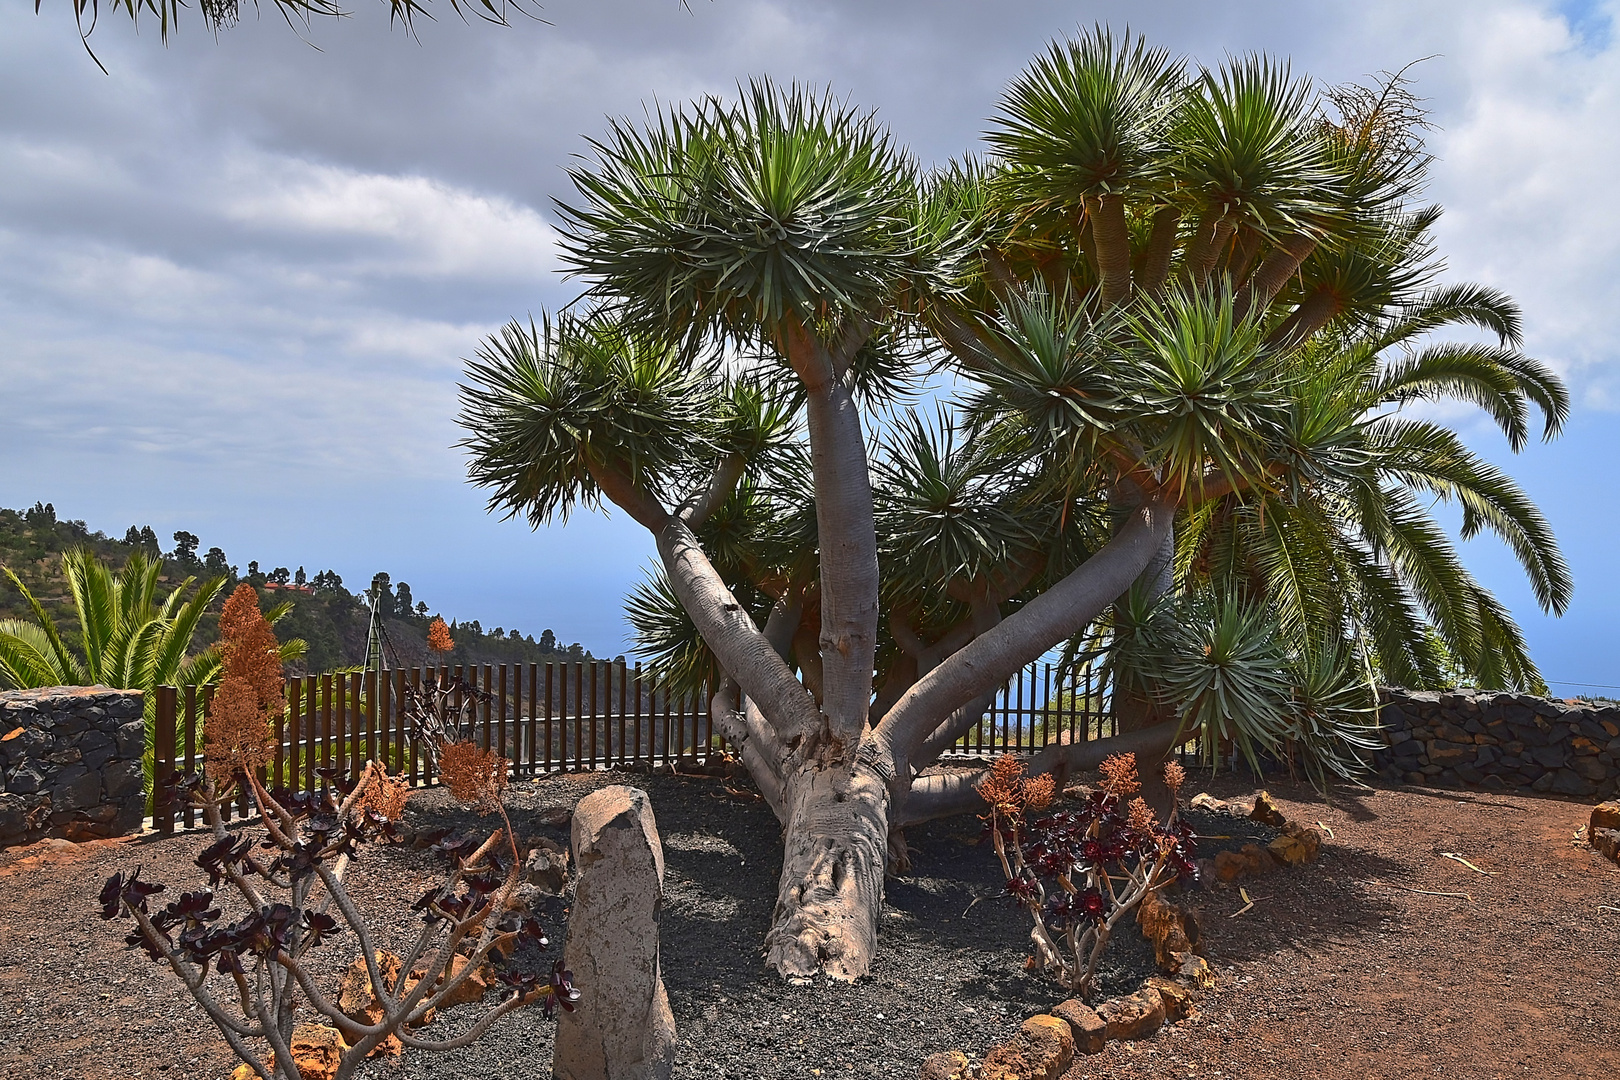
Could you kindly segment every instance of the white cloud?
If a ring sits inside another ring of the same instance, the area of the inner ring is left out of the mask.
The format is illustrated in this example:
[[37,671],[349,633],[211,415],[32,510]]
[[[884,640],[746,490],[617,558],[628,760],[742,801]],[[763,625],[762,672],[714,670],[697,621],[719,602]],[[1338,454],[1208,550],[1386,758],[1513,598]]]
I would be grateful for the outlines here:
[[532,281],[552,276],[557,267],[557,233],[535,210],[503,197],[479,194],[422,175],[384,175],[259,153],[239,153],[223,169],[221,214],[227,219],[265,233],[295,233],[341,241],[358,239],[374,242],[375,253],[360,254],[353,264],[366,272],[433,277],[508,278]]
[[1572,34],[1566,17],[1518,2],[1459,21],[1449,62],[1466,80],[1463,99],[1446,105],[1445,127],[1432,142],[1441,159],[1433,193],[1448,211],[1439,231],[1455,277],[1487,281],[1514,295],[1525,308],[1530,348],[1562,369],[1586,392],[1587,405],[1605,405],[1614,394],[1608,384],[1620,378],[1620,230],[1620,205],[1610,196],[1620,167],[1620,45],[1611,36],[1598,47]]

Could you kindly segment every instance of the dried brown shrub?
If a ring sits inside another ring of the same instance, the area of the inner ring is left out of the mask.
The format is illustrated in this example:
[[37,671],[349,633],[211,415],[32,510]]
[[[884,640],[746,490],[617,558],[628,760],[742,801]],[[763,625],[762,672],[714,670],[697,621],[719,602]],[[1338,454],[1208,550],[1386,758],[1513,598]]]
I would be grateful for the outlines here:
[[427,642],[429,648],[436,652],[449,652],[456,648],[446,624],[441,618],[435,617],[430,624]]
[[1055,796],[1055,779],[1050,773],[1034,777],[1025,777],[1025,764],[1011,755],[1002,755],[993,762],[990,774],[975,788],[997,814],[1016,819],[1026,812],[1038,812],[1050,806]]
[[272,749],[271,723],[284,709],[282,670],[276,637],[259,608],[257,591],[243,582],[226,601],[220,617],[222,676],[204,721],[205,769],[215,787],[222,787],[238,772],[257,769],[268,762]]
[[1024,804],[1026,811],[1040,811],[1050,806],[1055,796],[1055,777],[1049,773],[1024,780]]
[[1158,825],[1156,816],[1143,798],[1137,797],[1128,804],[1128,825],[1131,830],[1141,836],[1151,835]]
[[995,811],[1005,815],[1017,812],[1021,807],[1024,767],[1023,763],[1010,755],[1003,755],[993,762],[990,772],[976,787],[976,791]]
[[1185,769],[1179,764],[1173,761],[1168,761],[1164,764],[1163,776],[1166,786],[1169,790],[1173,801],[1179,796],[1179,792],[1185,783],[1186,775]]
[[1099,766],[1103,791],[1123,799],[1135,794],[1141,789],[1134,753],[1108,756]]
[[410,791],[409,783],[401,778],[389,776],[383,766],[379,764],[370,771],[358,797],[356,813],[361,815],[368,809],[392,821],[400,820]]
[[508,785],[508,761],[492,751],[464,741],[445,741],[439,749],[439,770],[441,779],[457,800],[477,807],[487,813],[500,809],[500,796]]

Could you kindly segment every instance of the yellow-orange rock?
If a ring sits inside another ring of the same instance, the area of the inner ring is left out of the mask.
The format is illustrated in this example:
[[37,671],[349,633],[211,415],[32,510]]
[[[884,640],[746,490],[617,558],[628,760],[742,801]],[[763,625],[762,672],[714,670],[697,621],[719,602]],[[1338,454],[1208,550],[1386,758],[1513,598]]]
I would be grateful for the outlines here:
[[[345,1015],[359,1023],[375,1023],[382,1015],[381,1004],[375,996],[364,957],[358,955],[345,972],[340,986],[337,1005]],[[397,987],[403,961],[396,954],[383,950],[376,953],[379,973],[387,987],[391,990]]]
[[1320,852],[1323,836],[1317,829],[1288,822],[1282,835],[1276,838],[1268,845],[1267,851],[1275,861],[1284,866],[1297,866],[1314,861]]
[[1177,962],[1176,979],[1181,984],[1197,990],[1213,989],[1216,984],[1216,977],[1206,960],[1202,957],[1192,953],[1182,953],[1175,957]]
[[[481,1001],[494,980],[492,969],[487,963],[481,965],[443,999],[438,1006],[445,1008]],[[439,986],[446,984],[461,974],[468,967],[468,960],[459,954],[452,957],[448,975],[440,977]],[[427,972],[423,969],[412,973],[419,979]]]
[[986,1056],[979,1073],[980,1080],[1058,1080],[1073,1061],[1075,1046],[1069,1023],[1055,1016],[1043,1014],[1027,1019],[1012,1039],[993,1048]]
[[1592,809],[1589,822],[1589,833],[1594,833],[1601,829],[1620,830],[1620,800],[1602,803]]
[[1107,1024],[1108,1037],[1110,1041],[1141,1039],[1150,1036],[1164,1024],[1166,1015],[1164,1002],[1157,990],[1148,986],[1129,996],[1105,1002],[1097,1011]]
[[1248,870],[1248,864],[1246,859],[1238,853],[1230,850],[1222,850],[1216,854],[1214,861],[1214,871],[1218,880],[1224,883],[1229,883],[1246,874]]
[[1107,1039],[1107,1024],[1095,1011],[1079,999],[1068,999],[1053,1008],[1052,1014],[1069,1024],[1077,1052],[1088,1054],[1100,1053],[1104,1049]]
[[1238,854],[1244,861],[1244,874],[1251,876],[1257,876],[1268,872],[1274,869],[1276,864],[1266,849],[1255,843],[1248,843],[1241,848]]
[[[290,1047],[301,1080],[333,1080],[341,1064],[341,1057],[346,1045],[337,1029],[315,1024],[298,1024],[291,1034]],[[258,1080],[258,1074],[246,1063],[236,1066],[231,1075],[231,1080]],[[273,1071],[275,1061],[274,1054],[267,1054],[263,1062]]]
[[1195,996],[1192,990],[1174,979],[1155,976],[1148,980],[1148,985],[1158,992],[1164,1006],[1166,1023],[1175,1023],[1188,1016],[1192,1012],[1195,1002]]
[[341,1061],[344,1045],[340,1034],[336,1029],[315,1024],[300,1024],[294,1028],[289,1041],[294,1061],[302,1080],[334,1080]]
[[1149,891],[1138,906],[1137,921],[1144,936],[1154,945],[1156,962],[1162,970],[1174,971],[1173,953],[1194,951],[1194,946],[1183,913],[1178,906],[1167,902],[1155,891]]
[[1286,817],[1275,804],[1267,791],[1261,790],[1257,795],[1252,809],[1250,813],[1250,818],[1280,829],[1286,822]]

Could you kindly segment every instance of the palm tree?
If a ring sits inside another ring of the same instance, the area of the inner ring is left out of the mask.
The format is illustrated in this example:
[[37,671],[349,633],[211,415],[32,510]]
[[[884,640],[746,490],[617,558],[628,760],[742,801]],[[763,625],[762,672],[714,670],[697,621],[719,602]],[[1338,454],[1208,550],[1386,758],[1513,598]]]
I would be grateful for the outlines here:
[[[222,576],[199,583],[189,576],[160,600],[158,594],[162,563],[136,551],[116,574],[89,549],[76,549],[63,555],[63,573],[73,602],[80,651],[74,652],[49,613],[9,567],[3,571],[31,608],[34,620],[0,619],[0,683],[19,689],[48,686],[97,685],[142,691],[145,697],[146,735],[145,771],[151,791],[156,688],[160,686],[206,685],[218,680],[221,660],[217,644],[191,654],[192,642],[201,619],[226,583]],[[280,645],[283,662],[301,658],[308,646],[299,638]],[[284,603],[266,615],[274,623],[291,608]]]
[[[1189,589],[1210,586],[1265,597],[1288,633],[1313,642],[1342,631],[1363,644],[1368,658],[1384,682],[1418,688],[1440,686],[1452,664],[1484,688],[1545,691],[1521,633],[1502,605],[1470,575],[1425,503],[1437,499],[1461,506],[1464,538],[1483,530],[1494,532],[1514,551],[1543,610],[1561,614],[1569,603],[1572,580],[1547,521],[1511,479],[1468,449],[1452,430],[1401,412],[1412,401],[1450,399],[1481,405],[1518,451],[1529,440],[1529,408],[1540,408],[1543,438],[1555,437],[1569,413],[1568,394],[1549,369],[1518,351],[1518,309],[1506,298],[1466,286],[1433,290],[1350,333],[1321,336],[1288,356],[1282,379],[1293,388],[1292,424],[1279,453],[1266,467],[1275,482],[1258,498],[1244,502],[1228,495],[1190,512],[1180,537],[1180,578]],[[1431,344],[1408,351],[1413,339],[1437,327],[1464,321],[1500,329],[1498,344]]]

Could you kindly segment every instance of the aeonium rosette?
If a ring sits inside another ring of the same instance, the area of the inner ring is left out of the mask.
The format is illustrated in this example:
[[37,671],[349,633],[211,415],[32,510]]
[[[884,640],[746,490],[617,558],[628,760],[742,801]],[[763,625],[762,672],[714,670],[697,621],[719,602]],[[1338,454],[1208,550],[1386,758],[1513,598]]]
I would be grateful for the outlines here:
[[1006,878],[1006,897],[1031,914],[1037,965],[1056,974],[1072,989],[1089,993],[1095,969],[1114,925],[1137,906],[1146,894],[1178,879],[1193,880],[1197,876],[1193,829],[1176,814],[1175,801],[1186,774],[1174,762],[1165,765],[1164,780],[1172,795],[1170,816],[1161,823],[1142,797],[1133,754],[1105,759],[1100,768],[1100,784],[1077,805],[1029,820],[1052,803],[1052,777],[1025,777],[1022,763],[1008,755],[997,760],[978,790],[990,806],[985,821]]

